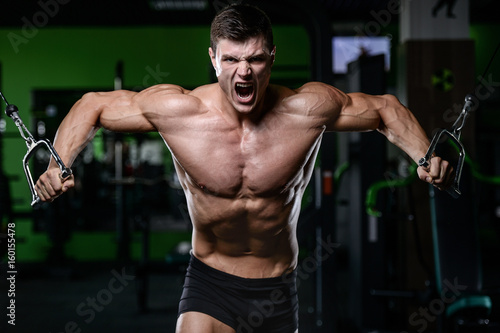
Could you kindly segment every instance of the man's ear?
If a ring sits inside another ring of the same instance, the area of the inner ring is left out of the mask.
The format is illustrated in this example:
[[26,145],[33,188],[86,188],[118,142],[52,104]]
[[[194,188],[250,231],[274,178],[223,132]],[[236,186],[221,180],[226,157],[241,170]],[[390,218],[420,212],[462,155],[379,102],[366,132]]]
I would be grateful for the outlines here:
[[215,71],[217,78],[220,74],[220,69],[218,64],[217,63],[216,54],[216,50],[213,50],[212,47],[209,47],[209,55],[211,59],[212,64]]
[[272,51],[271,52],[271,65],[273,65],[275,61],[276,47],[274,44]]
[[211,48],[213,47],[209,47],[208,52],[209,50],[209,55],[213,66],[215,70],[216,67],[215,56],[216,55],[213,49]]

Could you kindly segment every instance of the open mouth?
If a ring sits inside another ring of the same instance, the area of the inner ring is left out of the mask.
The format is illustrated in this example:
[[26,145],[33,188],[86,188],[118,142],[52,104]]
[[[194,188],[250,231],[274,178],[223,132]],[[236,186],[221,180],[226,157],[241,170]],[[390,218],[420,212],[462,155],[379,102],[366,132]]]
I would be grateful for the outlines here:
[[242,102],[247,102],[251,100],[254,94],[254,88],[253,83],[236,83],[235,90],[238,97]]

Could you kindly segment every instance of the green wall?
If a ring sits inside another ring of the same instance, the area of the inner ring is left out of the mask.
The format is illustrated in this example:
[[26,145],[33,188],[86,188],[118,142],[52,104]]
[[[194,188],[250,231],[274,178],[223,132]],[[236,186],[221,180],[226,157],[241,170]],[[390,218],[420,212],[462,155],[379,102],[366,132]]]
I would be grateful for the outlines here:
[[[10,103],[15,104],[19,107],[21,118],[30,129],[30,92],[35,89],[78,89],[83,88],[112,89],[117,61],[124,61],[124,87],[129,88],[143,88],[159,83],[174,83],[190,88],[210,82],[210,63],[208,55],[209,26],[189,27],[172,27],[93,28],[42,28],[31,35],[21,29],[0,29],[0,62],[2,66],[2,91]],[[4,151],[1,163],[6,174],[14,177],[11,183],[15,212],[21,213],[30,211],[31,196],[22,168],[22,159],[27,149],[12,121],[6,118],[7,128],[3,142]],[[307,33],[303,28],[295,26],[276,26],[274,30],[277,47],[276,65],[295,66],[308,69],[309,64],[309,47]],[[78,260],[113,260],[116,252],[113,233],[89,232],[85,233],[74,233],[67,247],[67,254]],[[31,219],[17,219],[17,261],[39,261],[45,258],[50,245],[45,233],[34,233]],[[180,240],[190,239],[185,233],[157,233],[153,236],[151,254],[153,258],[160,258]],[[308,70],[293,73],[277,72],[280,77],[303,77],[305,82],[308,78]],[[132,246],[134,257],[138,256],[139,251],[138,240]],[[1,103],[2,112],[5,106]]]
[[[483,75],[484,72],[493,55],[495,49],[500,42],[500,25],[496,24],[478,24],[476,25],[472,25],[470,31],[470,36],[475,42],[475,52],[476,60],[475,58],[476,80],[479,75]],[[486,76],[487,78],[490,73],[497,85],[495,86],[498,90],[498,82],[500,82],[500,50],[493,60]]]

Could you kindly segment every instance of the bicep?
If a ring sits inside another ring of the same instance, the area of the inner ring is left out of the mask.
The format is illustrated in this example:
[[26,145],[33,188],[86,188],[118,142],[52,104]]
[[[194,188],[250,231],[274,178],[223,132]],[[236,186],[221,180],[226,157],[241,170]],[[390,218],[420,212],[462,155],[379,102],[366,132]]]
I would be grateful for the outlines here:
[[348,94],[344,94],[340,100],[340,105],[336,105],[330,112],[328,119],[327,130],[334,131],[367,131],[379,129],[381,120],[380,111],[385,103],[383,96],[375,96],[362,93],[350,93]]
[[140,93],[129,91],[112,91],[114,92],[95,93],[94,97],[95,103],[94,109],[97,113],[97,125],[111,131],[118,132],[142,132],[153,131],[155,128],[147,116],[147,104],[141,103]]
[[157,131],[159,127],[164,127],[164,122],[168,122],[169,116],[175,113],[178,108],[182,108],[183,103],[179,101],[189,92],[178,86],[172,85],[157,85],[144,90],[140,92],[124,91],[117,91],[105,93],[100,93],[102,100],[99,104],[101,107],[99,118],[99,125],[111,131],[124,132],[142,132]]

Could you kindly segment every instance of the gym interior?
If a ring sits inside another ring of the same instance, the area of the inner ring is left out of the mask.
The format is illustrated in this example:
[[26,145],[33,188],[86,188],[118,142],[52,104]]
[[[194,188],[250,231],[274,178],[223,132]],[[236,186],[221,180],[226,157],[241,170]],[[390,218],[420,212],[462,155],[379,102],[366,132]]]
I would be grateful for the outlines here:
[[[257,5],[271,17],[277,51],[270,82],[294,88],[312,80],[328,83],[346,92],[360,91],[371,94],[394,94],[413,112],[430,138],[437,137],[435,147],[458,167],[454,194],[436,190],[416,177],[416,164],[378,133],[325,133],[310,184],[303,199],[297,234],[299,242],[298,280],[300,332],[500,332],[500,55],[496,54],[500,40],[500,25],[494,1],[450,0],[369,0],[349,1],[331,0],[238,1]],[[47,0],[24,2],[10,0],[2,2],[0,13],[0,90],[5,98],[0,103],[0,293],[0,332],[174,332],[184,275],[189,258],[192,225],[170,153],[158,133],[120,134],[100,130],[71,167],[76,179],[76,187],[52,203],[34,204],[29,178],[36,179],[47,168],[51,149],[40,149],[28,154],[30,134],[38,142],[53,141],[58,126],[72,105],[86,92],[125,89],[138,91],[157,84],[174,83],[189,89],[217,81],[208,55],[210,23],[214,15],[233,0],[153,0],[119,1]],[[17,106],[22,125],[5,114],[6,102]]]

